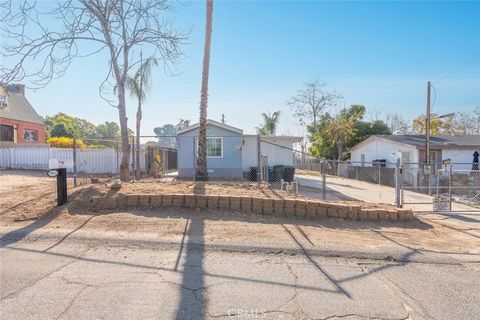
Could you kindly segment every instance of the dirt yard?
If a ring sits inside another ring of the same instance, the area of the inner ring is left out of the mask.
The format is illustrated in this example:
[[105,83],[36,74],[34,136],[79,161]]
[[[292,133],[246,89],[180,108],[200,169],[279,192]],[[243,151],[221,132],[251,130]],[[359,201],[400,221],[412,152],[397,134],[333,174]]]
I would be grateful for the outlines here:
[[[45,171],[35,170],[0,170],[0,217],[7,215],[11,216],[15,220],[25,220],[34,219],[55,205],[56,197],[56,178],[48,177]],[[68,178],[68,188],[73,189],[73,180]]]
[[9,171],[3,170],[0,173],[0,206],[1,208],[0,215],[23,204],[27,204],[48,195],[55,193],[56,180],[47,176],[45,172],[39,171],[13,170]]
[[[31,170],[0,170],[0,220],[7,221],[13,221],[32,220],[55,208],[56,198],[56,179],[47,176],[45,171]],[[273,188],[266,184],[259,184],[247,182],[223,183],[168,182],[162,182],[155,180],[145,180],[140,182],[124,183],[119,193],[129,194],[133,193],[158,194],[196,194],[219,195],[235,195],[277,199],[282,198],[286,199],[290,198],[319,199],[315,193],[301,187],[300,195],[295,195]],[[86,184],[73,189],[73,179],[68,178],[69,198],[80,195],[87,197],[93,195],[106,195],[110,189],[110,182],[95,184]],[[329,199],[342,202],[347,200],[332,195]],[[365,204],[362,202],[349,202],[351,204]],[[385,205],[374,205],[381,207]]]
[[[325,219],[313,222],[304,219],[246,216],[235,214],[224,216],[213,214],[206,214],[206,226],[212,225],[211,237],[221,241],[240,237],[244,241],[253,236],[264,241],[275,243],[276,225],[284,223],[303,224],[314,234],[318,232],[319,240],[328,242],[333,246],[337,244],[360,244],[364,246],[368,243],[374,248],[380,245],[378,234],[369,232],[372,239],[367,238],[364,230],[387,230],[398,239],[402,239],[402,245],[439,251],[450,250],[462,252],[478,252],[478,240],[480,236],[468,234],[479,228],[475,222],[448,219],[438,215],[420,217],[419,221],[405,223],[398,225],[382,222],[346,221],[339,219]],[[84,212],[68,204],[62,207],[56,207],[55,179],[44,176],[42,172],[20,171],[2,171],[0,179],[0,224],[8,229],[30,224],[40,216],[49,216],[52,220],[47,224],[54,229],[75,220],[81,216],[95,218],[95,223],[88,225],[99,232],[146,233],[152,232],[157,235],[167,236],[173,222],[182,224],[183,219],[170,221],[168,217],[176,216],[180,218],[194,213],[187,210],[171,210],[167,215],[161,210],[135,210],[105,213]],[[124,184],[120,191],[124,193],[183,193],[192,194],[196,193],[226,195],[238,194],[256,197],[285,198],[296,197],[283,191],[274,190],[265,185],[220,183],[216,184],[187,182],[151,183],[136,182]],[[84,185],[76,188],[70,187],[69,192],[70,199],[93,192],[98,193],[107,193],[110,189],[109,183]]]

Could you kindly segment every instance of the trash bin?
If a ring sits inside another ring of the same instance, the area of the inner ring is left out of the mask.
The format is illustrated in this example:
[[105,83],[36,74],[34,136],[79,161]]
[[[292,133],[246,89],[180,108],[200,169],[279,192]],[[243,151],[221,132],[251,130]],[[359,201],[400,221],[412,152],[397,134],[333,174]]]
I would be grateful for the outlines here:
[[267,166],[267,181],[270,182],[274,181],[273,178],[273,168],[271,166]]
[[292,166],[285,166],[283,172],[283,177],[284,181],[288,182],[292,182],[294,179],[295,168]]
[[257,167],[250,167],[249,180],[252,181],[257,181]]
[[274,166],[273,167],[273,181],[280,182],[282,178],[283,180],[284,170],[284,165],[276,165]]

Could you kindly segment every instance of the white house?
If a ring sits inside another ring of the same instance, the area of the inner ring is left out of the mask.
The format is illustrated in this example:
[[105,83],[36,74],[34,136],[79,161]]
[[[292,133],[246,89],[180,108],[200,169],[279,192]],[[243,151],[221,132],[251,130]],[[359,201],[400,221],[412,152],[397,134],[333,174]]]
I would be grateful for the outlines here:
[[[422,135],[373,135],[356,145],[351,150],[351,161],[361,163],[367,165],[376,160],[384,160],[388,163],[395,163],[399,157],[403,163],[423,163],[425,152],[425,137]],[[445,160],[449,160],[456,165],[466,170],[471,169],[475,151],[480,152],[480,135],[457,135],[453,136],[434,136],[430,137],[430,163],[436,162],[440,163]]]
[[[423,168],[425,153],[425,137],[422,135],[374,135],[355,145],[351,150],[351,161],[354,166],[370,166],[377,161],[384,162],[386,166],[393,168],[399,158],[404,169],[404,181],[412,185],[416,185]],[[472,170],[475,154],[477,159],[480,152],[480,135],[458,135],[456,136],[434,136],[430,137],[430,163],[437,163],[436,168],[440,168],[443,161],[448,160],[451,164],[451,168],[457,172],[465,170]]]

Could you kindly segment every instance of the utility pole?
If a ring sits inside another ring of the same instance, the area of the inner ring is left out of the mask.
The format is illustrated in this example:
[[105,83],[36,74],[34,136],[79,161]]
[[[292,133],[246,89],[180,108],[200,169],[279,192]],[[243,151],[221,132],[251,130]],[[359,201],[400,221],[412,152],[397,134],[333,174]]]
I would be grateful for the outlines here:
[[425,163],[429,163],[430,159],[430,121],[431,116],[430,111],[431,83],[429,80],[427,83],[427,102],[426,109],[425,126],[426,130],[425,139],[425,154],[424,161]]

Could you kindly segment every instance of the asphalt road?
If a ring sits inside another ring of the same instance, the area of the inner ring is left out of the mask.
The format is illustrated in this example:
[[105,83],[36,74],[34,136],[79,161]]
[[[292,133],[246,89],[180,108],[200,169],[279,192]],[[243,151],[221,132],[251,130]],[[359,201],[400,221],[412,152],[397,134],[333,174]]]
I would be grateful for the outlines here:
[[[0,319],[304,319],[480,319],[480,267],[478,254],[449,252],[415,249],[396,241],[386,240],[373,229],[367,232],[377,236],[375,250],[361,244],[361,240],[349,247],[331,235],[332,230],[341,238],[346,237],[346,231],[333,229],[332,225],[301,226],[276,219],[241,222],[217,221],[217,230],[208,215],[183,213],[180,217],[168,212],[156,217],[157,213],[136,215],[133,222],[129,214],[95,216],[80,215],[63,219],[49,215],[37,221],[4,225],[1,230],[0,269]],[[227,225],[238,231],[235,237],[226,237],[219,229],[232,234]],[[373,242],[365,233],[365,243]],[[273,235],[264,234],[271,229]]]

